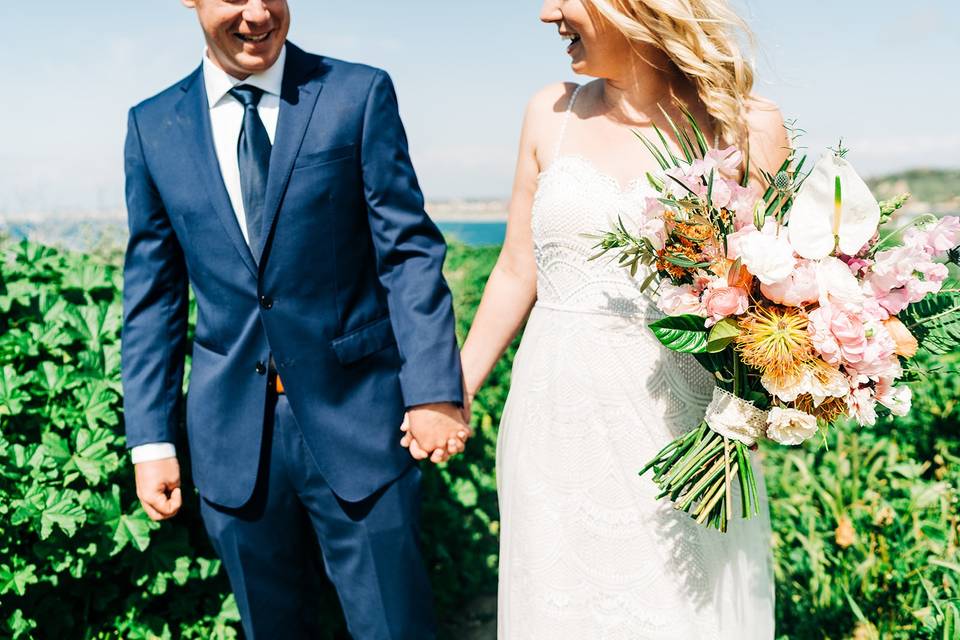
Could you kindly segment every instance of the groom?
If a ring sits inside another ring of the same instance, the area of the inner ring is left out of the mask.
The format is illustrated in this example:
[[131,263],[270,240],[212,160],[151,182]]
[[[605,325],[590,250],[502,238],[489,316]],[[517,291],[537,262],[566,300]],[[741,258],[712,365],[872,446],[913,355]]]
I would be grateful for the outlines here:
[[[308,587],[316,578],[308,561],[317,541],[355,639],[419,639],[433,637],[431,596],[418,542],[419,470],[410,456],[438,461],[461,450],[469,431],[461,416],[462,386],[450,294],[441,274],[446,245],[427,215],[409,156],[392,83],[384,71],[306,53],[285,40],[291,20],[286,0],[182,0],[198,16],[207,43],[202,65],[187,78],[131,110],[125,153],[129,238],[125,266],[122,372],[126,434],[135,465],[138,494],[147,513],[157,521],[175,515],[181,504],[180,473],[174,446],[187,341],[188,282],[197,296],[197,317],[186,418],[193,477],[200,494],[203,522],[230,578],[248,638],[310,638],[320,630]],[[405,416],[417,448],[403,449],[398,429]]]

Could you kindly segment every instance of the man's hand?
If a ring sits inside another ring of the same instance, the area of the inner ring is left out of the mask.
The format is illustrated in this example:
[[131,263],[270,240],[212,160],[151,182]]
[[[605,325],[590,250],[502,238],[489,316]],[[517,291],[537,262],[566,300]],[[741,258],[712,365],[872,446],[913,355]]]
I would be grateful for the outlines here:
[[465,446],[465,442],[472,434],[469,425],[465,423],[461,409],[450,403],[435,403],[413,407],[407,413],[401,429],[404,433],[401,444],[409,449],[412,456],[419,461],[429,457],[435,463],[446,461],[452,455],[463,452]]
[[135,465],[135,470],[137,494],[146,513],[153,521],[160,521],[176,516],[182,505],[182,497],[180,485],[180,468],[177,458],[168,458],[159,460],[139,463]]

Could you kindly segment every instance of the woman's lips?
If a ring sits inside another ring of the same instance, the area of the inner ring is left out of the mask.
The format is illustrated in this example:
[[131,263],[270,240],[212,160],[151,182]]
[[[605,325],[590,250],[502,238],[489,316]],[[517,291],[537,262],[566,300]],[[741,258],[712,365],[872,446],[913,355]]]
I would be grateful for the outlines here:
[[568,54],[572,54],[573,50],[579,45],[581,41],[581,37],[576,34],[571,34],[567,35],[562,36],[564,40],[570,42],[566,50]]

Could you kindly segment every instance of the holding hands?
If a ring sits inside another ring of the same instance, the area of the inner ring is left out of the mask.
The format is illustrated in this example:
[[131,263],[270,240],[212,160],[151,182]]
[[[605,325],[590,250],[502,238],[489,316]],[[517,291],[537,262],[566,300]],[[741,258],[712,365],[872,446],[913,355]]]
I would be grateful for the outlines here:
[[409,449],[411,456],[418,460],[430,459],[434,463],[445,462],[449,457],[464,452],[466,440],[473,434],[470,425],[470,402],[465,395],[464,407],[462,409],[451,403],[438,403],[422,405],[411,408],[407,413],[401,428],[404,434],[401,441],[402,446]]

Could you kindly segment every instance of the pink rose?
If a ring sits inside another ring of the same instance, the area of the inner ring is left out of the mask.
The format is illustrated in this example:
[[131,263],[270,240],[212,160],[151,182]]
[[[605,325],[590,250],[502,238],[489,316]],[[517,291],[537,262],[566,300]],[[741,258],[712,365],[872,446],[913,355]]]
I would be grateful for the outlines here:
[[868,321],[864,326],[867,338],[866,345],[861,361],[853,365],[858,373],[865,375],[875,380],[879,377],[899,377],[901,368],[899,360],[896,356],[897,345],[890,332],[883,322],[873,321]]
[[835,365],[842,363],[856,364],[862,361],[867,347],[867,339],[863,323],[857,316],[834,305],[828,304],[820,307],[809,314],[809,322],[808,330],[814,347],[828,364]]
[[745,314],[749,307],[749,296],[746,290],[740,287],[723,286],[723,280],[717,280],[718,286],[709,287],[704,295],[703,302],[709,317],[706,325],[711,326],[725,318]]
[[800,260],[795,270],[785,279],[772,284],[761,284],[761,291],[765,297],[774,303],[789,306],[800,307],[818,300],[819,296],[819,288],[816,265],[813,261],[805,260]]

